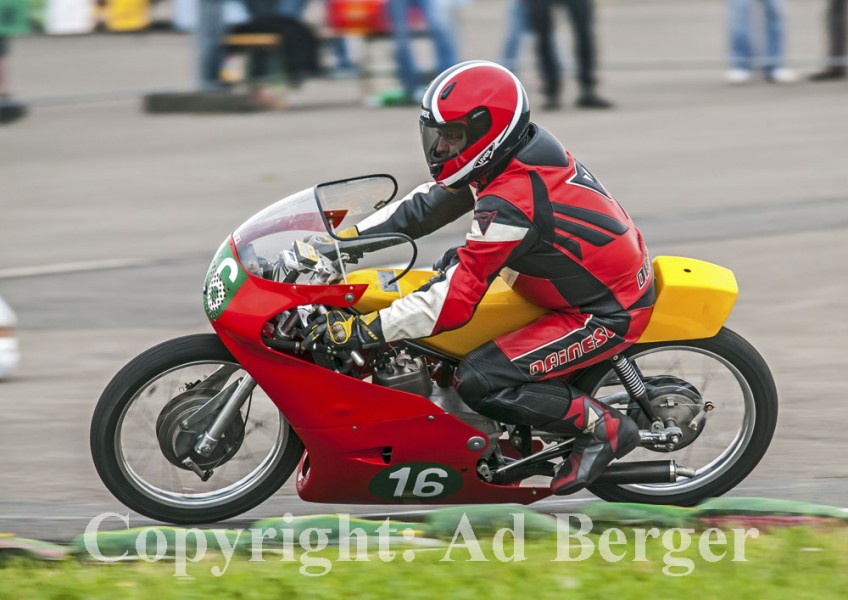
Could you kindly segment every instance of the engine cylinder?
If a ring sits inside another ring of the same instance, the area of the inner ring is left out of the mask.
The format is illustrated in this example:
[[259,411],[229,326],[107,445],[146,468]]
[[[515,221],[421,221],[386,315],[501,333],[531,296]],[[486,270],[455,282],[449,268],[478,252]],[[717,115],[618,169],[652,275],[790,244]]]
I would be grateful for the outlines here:
[[386,365],[374,370],[372,380],[374,384],[392,388],[427,397],[432,393],[433,385],[425,360],[420,357],[413,358],[402,354]]

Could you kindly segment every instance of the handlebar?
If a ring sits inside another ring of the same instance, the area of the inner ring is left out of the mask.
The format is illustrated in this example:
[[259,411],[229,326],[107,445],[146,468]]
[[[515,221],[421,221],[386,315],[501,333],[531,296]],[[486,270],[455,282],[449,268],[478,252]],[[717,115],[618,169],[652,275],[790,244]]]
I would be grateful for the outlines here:
[[339,246],[341,251],[348,254],[348,262],[355,264],[364,254],[406,243],[410,244],[412,248],[412,256],[407,266],[403,271],[388,282],[390,284],[394,283],[407,274],[414,264],[418,255],[418,248],[413,239],[405,234],[395,233],[383,235],[377,234],[371,235],[367,234],[360,237],[342,241]]
[[[368,236],[360,238],[348,238],[337,240],[338,246],[338,250],[349,257],[348,262],[355,263],[366,254],[405,243],[407,240],[397,237],[388,237],[382,236]],[[339,257],[335,244],[313,244],[316,250],[322,255],[332,261],[336,261]]]
[[[360,367],[365,366],[365,361],[359,352],[355,350],[350,352],[340,351],[328,345],[314,343],[311,348],[307,348],[301,341],[282,340],[263,337],[262,340],[270,348],[298,354],[310,351],[328,355],[334,357],[339,357],[344,361],[352,359],[355,364]],[[362,347],[369,348],[379,344],[370,344]]]

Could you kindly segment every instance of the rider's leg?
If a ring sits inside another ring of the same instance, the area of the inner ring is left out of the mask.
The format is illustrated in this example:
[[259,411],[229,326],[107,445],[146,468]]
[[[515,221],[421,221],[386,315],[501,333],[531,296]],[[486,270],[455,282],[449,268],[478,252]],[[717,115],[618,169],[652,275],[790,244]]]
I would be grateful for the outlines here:
[[574,450],[567,460],[563,462],[552,482],[552,489],[559,494],[572,493],[593,482],[614,458],[620,458],[639,444],[638,427],[630,418],[588,396],[559,377],[610,357],[629,346],[634,323],[640,317],[623,312],[617,315],[600,317],[562,313],[548,314],[527,327],[483,345],[466,356],[457,373],[457,390],[464,401],[475,411],[503,422],[530,426],[548,432],[576,436]]

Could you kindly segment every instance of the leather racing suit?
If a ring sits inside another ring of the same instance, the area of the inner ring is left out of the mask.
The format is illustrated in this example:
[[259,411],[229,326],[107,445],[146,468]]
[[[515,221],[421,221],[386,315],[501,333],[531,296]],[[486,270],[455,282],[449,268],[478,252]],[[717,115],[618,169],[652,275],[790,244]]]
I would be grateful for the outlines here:
[[388,205],[356,225],[360,234],[399,232],[419,239],[473,210],[471,230],[442,278],[395,302],[379,312],[385,341],[426,337],[467,324],[492,281],[501,273],[519,295],[550,312],[528,325],[484,344],[466,355],[456,374],[458,391],[464,402],[477,412],[506,423],[527,425],[555,433],[579,433],[604,416],[602,407],[589,414],[599,404],[560,378],[570,373],[613,356],[637,340],[648,323],[655,299],[651,261],[639,229],[603,185],[549,133],[531,122],[526,142],[490,181],[451,191],[433,185],[423,186],[402,200]]

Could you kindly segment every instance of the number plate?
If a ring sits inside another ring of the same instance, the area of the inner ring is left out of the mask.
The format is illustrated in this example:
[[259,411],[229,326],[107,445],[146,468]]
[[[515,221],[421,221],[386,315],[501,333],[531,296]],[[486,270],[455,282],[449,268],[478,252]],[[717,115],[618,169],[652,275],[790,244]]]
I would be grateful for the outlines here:
[[383,470],[371,480],[369,487],[371,493],[381,498],[392,500],[429,500],[448,496],[459,490],[462,485],[462,476],[453,468],[435,463],[428,463],[416,462],[399,464]]

